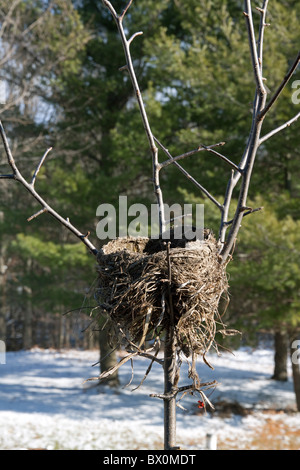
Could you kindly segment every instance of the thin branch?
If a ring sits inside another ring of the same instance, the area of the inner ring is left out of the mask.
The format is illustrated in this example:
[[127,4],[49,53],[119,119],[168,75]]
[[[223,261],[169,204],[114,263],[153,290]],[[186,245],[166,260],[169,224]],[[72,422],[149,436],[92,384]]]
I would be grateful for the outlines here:
[[[116,22],[117,20],[118,22],[118,16],[114,8],[110,2],[111,1],[106,0],[102,0],[102,3],[108,8],[112,15]],[[125,13],[125,9],[123,13],[125,14]],[[129,8],[129,6],[126,10],[126,12],[128,8]]]
[[10,6],[9,10],[5,16],[4,22],[3,20],[2,22],[0,32],[0,37],[1,39],[3,35],[5,31],[5,30],[8,25],[13,23],[12,16],[15,9],[21,2],[21,0],[14,0],[10,5]]
[[[260,137],[263,122],[263,118],[259,118],[259,112],[264,109],[266,102],[267,94],[263,84],[260,61],[255,40],[254,28],[250,0],[245,0],[245,10],[244,14],[246,19],[252,64],[255,78],[256,86],[255,98],[253,104],[253,115],[251,128],[245,150],[239,168],[244,170],[242,174],[232,174],[227,187],[225,201],[222,210],[222,217],[220,231],[220,239],[222,246],[220,254],[223,263],[225,263],[235,245],[235,241],[240,228],[243,217],[243,208],[247,206],[247,200],[252,172],[258,149],[261,142]],[[237,207],[233,218],[230,225],[230,230],[227,238],[225,241],[225,234],[229,224],[227,220],[233,191],[240,176],[242,178]],[[267,4],[265,1],[264,16],[266,13],[266,8]],[[260,34],[263,34],[260,26]],[[260,50],[262,54],[262,44]]]
[[[203,146],[205,150],[216,155],[228,164],[235,170],[240,173],[243,173],[243,170],[230,160],[222,154],[218,152],[213,149],[214,146],[207,147]],[[221,144],[223,144],[222,142]]]
[[167,160],[159,164],[160,169],[165,167],[177,161],[193,155],[202,151],[209,151],[216,154],[217,155],[228,163],[236,169],[238,170],[238,167],[228,159],[224,156],[213,150],[214,147],[222,146],[226,143],[224,142],[219,142],[219,143],[208,146],[203,145],[203,144],[197,148],[185,153],[175,157],[172,157],[172,159]]
[[134,33],[128,41],[128,45],[130,45],[134,39],[138,36],[144,35],[143,34],[143,32],[141,31]]
[[290,126],[299,119],[300,115],[300,111],[298,114],[291,119],[275,129],[271,131],[267,134],[260,138],[259,142],[259,146],[260,145],[274,135],[284,129]]
[[252,13],[251,4],[251,0],[245,0],[245,7],[244,16],[246,17],[246,21],[248,32],[250,49],[254,75],[258,91],[260,95],[265,95],[266,91],[264,86],[262,77],[260,63],[256,43],[254,28]]
[[183,214],[179,216],[171,218],[172,219],[166,220],[166,225],[170,225],[172,223],[177,220],[183,219],[188,217],[192,217],[193,214],[191,213],[187,213],[189,214]]
[[[36,191],[33,184],[27,182],[18,169],[10,149],[9,143],[3,126],[0,120],[0,132],[8,162],[13,171],[13,175],[4,175],[21,183],[26,189],[37,201],[42,207],[42,210],[38,212],[29,218],[29,221],[37,217],[43,213],[47,212],[73,233],[74,235],[82,241],[93,255],[97,255],[98,251],[92,243],[88,239],[88,234],[86,235],[83,234],[70,223],[69,219],[65,219],[52,208]],[[41,162],[45,160],[47,152],[46,152],[41,161]],[[39,163],[37,170],[40,166]],[[33,177],[33,182],[35,179]]]
[[29,222],[37,217],[42,214],[48,211],[47,210],[47,209],[44,208],[42,209],[27,219],[28,223]]
[[14,178],[16,179],[16,177],[19,173],[17,168],[12,154],[10,148],[9,143],[7,138],[1,121],[0,122],[0,132],[1,136],[4,146],[5,151],[7,156],[8,162],[11,167],[13,171]]
[[[174,164],[186,177],[189,180],[200,190],[221,210],[223,206],[194,178],[177,162],[175,160]],[[154,137],[155,140],[158,145],[164,152],[168,157],[169,159],[173,160],[173,158],[169,151],[160,143],[156,137]]]
[[122,13],[119,18],[121,22],[122,22],[127,12],[131,5],[133,0],[129,0],[129,1]]
[[[230,255],[231,251],[235,244],[236,238],[240,228],[243,217],[243,210],[247,206],[246,202],[248,196],[250,181],[257,152],[259,145],[259,141],[262,124],[262,121],[256,121],[255,127],[247,146],[247,160],[242,177],[241,187],[240,190],[237,207],[235,213],[227,240],[223,240],[223,246],[220,252],[223,264]],[[226,202],[227,212],[229,209],[230,201],[232,196],[232,192],[235,185],[234,175],[232,176],[229,185],[230,192],[229,194],[229,198]],[[225,231],[227,226],[226,219],[223,219],[222,224],[222,234]],[[265,95],[262,95],[260,101],[264,99]]]
[[[147,377],[150,372],[152,368],[152,366],[156,359],[160,349],[160,345],[161,344],[157,343],[156,351],[155,352],[153,357],[152,355],[151,361],[148,367],[144,376],[139,385],[132,390],[133,391],[137,390],[143,383]],[[163,365],[163,362],[160,364]]]
[[262,8],[256,7],[256,11],[257,9],[259,11],[261,15],[261,19],[260,23],[258,41],[257,47],[258,53],[258,59],[260,66],[261,73],[262,75],[263,65],[263,49],[264,35],[265,27],[269,25],[266,22],[266,17],[268,5],[268,0],[264,0]]
[[[250,208],[241,208],[245,210],[248,209],[250,209],[243,213],[243,217],[244,217],[255,212],[263,210],[263,207],[259,207],[254,209]],[[226,225],[230,225],[232,224],[234,219],[231,220],[225,223]]]
[[[233,190],[236,184],[235,179],[235,173],[233,169],[231,172],[231,176],[228,182],[225,195],[224,202],[221,212],[221,221],[219,233],[219,239],[221,243],[221,246],[224,246],[227,227],[227,223],[229,211]],[[237,175],[240,176],[240,174]]]
[[89,381],[96,380],[100,380],[108,377],[121,367],[121,366],[129,360],[131,360],[134,356],[138,355],[138,351],[136,351],[134,352],[129,354],[123,358],[116,364],[107,370],[103,372],[98,376],[87,379],[83,382],[85,383]]
[[47,149],[47,150],[44,154],[39,163],[36,169],[32,178],[31,185],[34,186],[36,178],[47,156],[52,149],[52,147],[51,147]]
[[262,119],[271,108],[277,100],[287,84],[300,63],[300,50],[297,56],[290,69],[284,78],[276,91],[273,96],[263,109],[259,114],[259,119]]
[[0,175],[0,179],[15,179],[15,178],[14,174],[11,174],[7,175]]
[[161,234],[165,229],[165,221],[163,197],[160,185],[159,174],[158,152],[148,118],[140,89],[133,65],[130,50],[130,43],[136,36],[142,34],[139,32],[134,34],[128,42],[122,23],[124,18],[133,1],[130,0],[120,16],[119,17],[111,4],[108,0],[102,0],[104,5],[109,9],[117,25],[123,47],[128,72],[135,92],[141,115],[142,120],[152,156],[153,178],[154,191],[157,201],[159,217],[159,230]]

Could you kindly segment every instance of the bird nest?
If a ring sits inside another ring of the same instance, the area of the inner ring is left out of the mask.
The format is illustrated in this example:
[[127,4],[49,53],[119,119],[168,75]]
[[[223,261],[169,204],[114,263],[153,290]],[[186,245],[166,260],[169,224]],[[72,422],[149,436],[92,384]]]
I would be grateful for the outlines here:
[[226,332],[219,310],[221,295],[227,293],[228,283],[224,265],[220,263],[217,240],[209,230],[204,230],[203,240],[192,241],[171,239],[167,240],[142,238],[118,238],[109,242],[103,247],[98,256],[99,289],[97,291],[97,298],[101,307],[108,315],[118,337],[140,348],[145,342],[161,336],[173,325],[177,351],[182,351],[187,357],[192,354],[201,354],[203,358],[212,345],[216,345],[215,336],[217,331]]

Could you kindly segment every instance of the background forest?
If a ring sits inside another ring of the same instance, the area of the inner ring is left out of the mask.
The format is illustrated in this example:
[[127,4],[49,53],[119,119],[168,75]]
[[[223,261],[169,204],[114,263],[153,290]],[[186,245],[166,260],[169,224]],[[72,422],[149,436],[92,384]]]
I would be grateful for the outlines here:
[[[13,0],[3,0],[0,7],[0,77],[2,88],[0,115],[10,140],[14,155],[24,175],[29,177],[48,146],[53,148],[40,173],[38,190],[56,209],[84,232],[91,231],[90,237],[98,248],[104,242],[96,238],[96,208],[102,203],[118,204],[119,195],[127,196],[130,201],[150,205],[154,199],[148,146],[128,75],[118,69],[124,65],[123,51],[113,19],[100,0]],[[143,30],[144,34],[132,44],[132,56],[154,132],[170,151],[178,154],[201,144],[225,141],[226,154],[237,164],[251,123],[251,102],[253,98],[253,80],[242,1],[204,0],[138,0],[125,19],[129,31]],[[3,179],[0,187],[0,335],[9,350],[27,349],[35,345],[42,347],[94,347],[98,345],[98,326],[92,323],[96,303],[92,294],[96,277],[94,262],[85,247],[47,215],[26,221],[37,209],[34,200],[19,186]],[[273,373],[283,380],[288,343],[299,336],[300,316],[300,134],[296,123],[267,142],[260,150],[249,195],[254,207],[264,206],[263,210],[246,217],[238,239],[233,261],[228,265],[231,301],[224,322],[241,330],[243,341],[255,341],[260,330],[274,335],[276,350],[283,361]],[[300,41],[300,1],[270,1],[265,43],[265,75],[269,91],[276,89],[298,52]],[[165,174],[162,182],[165,200],[168,204],[189,202],[205,204],[205,226],[217,230],[218,215],[214,206],[191,186],[174,166]],[[181,164],[196,177],[200,175],[210,193],[224,195],[229,169],[209,154],[201,153]],[[298,69],[268,119],[269,131],[295,115],[300,106],[300,94],[292,84],[300,78]],[[4,151],[0,149],[0,173],[8,172]],[[125,2],[116,0],[113,5],[119,11]]]

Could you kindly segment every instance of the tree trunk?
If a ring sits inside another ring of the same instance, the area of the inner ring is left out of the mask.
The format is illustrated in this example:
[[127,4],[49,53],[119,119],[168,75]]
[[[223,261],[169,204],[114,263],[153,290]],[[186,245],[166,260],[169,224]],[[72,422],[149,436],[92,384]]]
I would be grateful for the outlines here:
[[24,314],[23,319],[23,349],[30,349],[32,346],[32,319],[33,315],[32,298],[32,293],[31,288],[25,286],[24,289],[26,293],[26,297]]
[[176,353],[174,341],[174,333],[173,326],[170,326],[168,331],[166,333],[164,353],[164,396],[165,394],[164,403],[164,450],[169,450],[176,449],[176,396],[173,395],[177,379],[176,374],[177,370],[176,365]]
[[300,344],[300,340],[296,337],[291,337],[290,344],[290,357],[291,355],[292,368],[293,382],[295,394],[296,399],[297,411],[300,411],[300,348],[299,350]]
[[[117,358],[116,351],[111,348],[108,341],[107,332],[104,330],[100,330],[99,335],[100,359],[100,373],[106,371],[112,367],[117,363]],[[100,382],[104,383],[112,387],[118,387],[120,384],[118,373],[118,370],[113,373],[105,379]]]
[[282,381],[288,381],[287,364],[287,358],[288,344],[287,335],[285,332],[277,331],[274,336],[274,346],[275,350],[274,359],[275,364],[274,367],[274,372],[272,378],[273,380]]

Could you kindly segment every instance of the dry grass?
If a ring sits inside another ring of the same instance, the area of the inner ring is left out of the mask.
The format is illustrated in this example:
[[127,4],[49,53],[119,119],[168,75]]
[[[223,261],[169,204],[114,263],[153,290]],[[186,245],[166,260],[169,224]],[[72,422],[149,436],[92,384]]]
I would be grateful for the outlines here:
[[241,439],[235,437],[233,440],[228,439],[220,441],[218,447],[221,450],[296,450],[300,450],[300,429],[294,429],[292,426],[285,422],[284,418],[280,419],[271,416],[266,418],[265,422],[261,427],[257,427],[254,431],[249,431],[247,438],[241,435]]
[[[300,450],[300,423],[297,429],[285,421],[285,413],[281,412],[275,412],[267,411],[263,420],[260,416],[261,421],[261,425],[254,428],[251,426],[247,429],[244,425],[239,434],[235,433],[233,438],[218,438],[217,450]],[[180,435],[180,427],[177,431],[177,442],[181,444],[181,449],[194,449],[205,448],[206,437],[204,433],[201,438],[185,438]],[[151,450],[148,444],[144,445],[137,441],[134,445],[134,449],[138,450],[142,448]],[[157,450],[163,450],[163,442],[157,440],[151,447]],[[281,413],[282,418],[279,417]]]
[[[269,408],[258,410],[255,408],[246,408],[237,402],[232,402],[220,401],[215,410],[211,412],[212,416],[216,416],[224,420],[224,424],[234,416],[237,420],[230,437],[230,430],[228,433],[228,437],[224,438],[225,433],[220,433],[223,437],[218,439],[218,450],[300,450],[300,417],[295,408],[280,409],[282,410]],[[200,421],[202,413],[198,413]],[[190,442],[189,446],[197,443]]]

